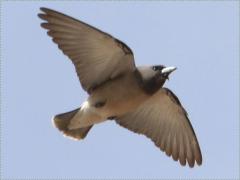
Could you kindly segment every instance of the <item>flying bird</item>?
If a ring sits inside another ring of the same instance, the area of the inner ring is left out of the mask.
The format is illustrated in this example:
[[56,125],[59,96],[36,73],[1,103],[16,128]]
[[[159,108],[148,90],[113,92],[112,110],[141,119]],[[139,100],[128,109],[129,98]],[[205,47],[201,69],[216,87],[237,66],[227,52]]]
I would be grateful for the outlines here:
[[162,65],[146,66],[136,66],[135,64],[133,52],[125,43],[102,31],[94,27],[83,22],[61,13],[47,8],[40,8],[41,12],[38,16],[45,22],[40,25],[49,31],[46,32],[58,46],[63,53],[68,56],[74,65],[81,84],[83,88],[89,95],[86,101],[82,103],[81,107],[69,112],[57,115],[53,119],[54,124],[64,135],[78,140],[84,139],[93,125],[109,120],[115,120],[116,123],[136,133],[144,135],[152,140],[155,144],[159,148],[176,161],[179,161],[181,165],[186,166],[186,161],[191,168],[195,163],[202,165],[202,157],[198,141],[186,111],[175,94],[169,89],[162,86],[168,78],[170,73],[176,70],[176,67],[166,67]]

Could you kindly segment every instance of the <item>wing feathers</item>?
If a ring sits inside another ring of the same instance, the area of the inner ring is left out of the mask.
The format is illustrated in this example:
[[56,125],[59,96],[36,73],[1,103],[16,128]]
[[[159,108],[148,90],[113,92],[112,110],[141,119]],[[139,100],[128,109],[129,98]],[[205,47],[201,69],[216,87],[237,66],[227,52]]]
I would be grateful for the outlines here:
[[185,153],[186,149],[185,151],[186,148],[185,143],[183,138],[183,134],[181,133],[178,135],[180,136],[179,147],[179,158],[180,164],[184,166],[185,164],[186,166],[186,151]]
[[143,134],[150,138],[155,144],[157,146],[169,156],[171,156],[176,162],[178,159],[181,165],[186,165],[186,161],[190,165],[188,166],[193,167],[196,161],[199,166],[202,162],[202,158],[201,153],[196,136],[191,125],[186,112],[177,98],[169,89],[163,88],[142,105],[135,111],[118,118],[116,121],[119,124],[137,133]]
[[[135,70],[134,58],[131,49],[127,45],[108,34],[100,30],[85,23],[63,14],[46,8],[40,8],[45,13],[39,14],[40,18],[46,22],[41,24],[42,27],[48,30],[48,34],[63,52],[66,55],[71,59],[74,65],[80,81],[84,89],[90,93],[93,88],[102,83],[112,78],[114,78],[122,74],[130,71],[131,72]],[[88,73],[91,71],[95,73]]]
[[175,161],[179,160],[178,159],[179,153],[178,155],[179,150],[178,145],[178,141],[175,133],[173,140],[172,141],[172,156]]

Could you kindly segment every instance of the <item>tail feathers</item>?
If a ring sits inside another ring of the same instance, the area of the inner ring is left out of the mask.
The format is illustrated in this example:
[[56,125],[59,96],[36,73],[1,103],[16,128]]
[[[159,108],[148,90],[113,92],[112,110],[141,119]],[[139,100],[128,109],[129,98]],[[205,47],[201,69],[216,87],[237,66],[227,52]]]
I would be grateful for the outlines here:
[[83,127],[85,128],[71,129],[73,130],[68,129],[69,123],[70,125],[71,120],[78,111],[80,108],[77,109],[66,113],[65,113],[57,115],[53,118],[53,122],[54,126],[66,136],[67,136],[76,140],[84,139],[89,131],[92,127],[93,126]]

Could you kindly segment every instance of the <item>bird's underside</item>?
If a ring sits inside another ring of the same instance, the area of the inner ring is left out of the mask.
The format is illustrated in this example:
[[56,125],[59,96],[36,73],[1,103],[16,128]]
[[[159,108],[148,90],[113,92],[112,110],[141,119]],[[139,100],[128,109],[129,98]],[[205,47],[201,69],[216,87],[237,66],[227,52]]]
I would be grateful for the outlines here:
[[116,123],[136,133],[144,135],[152,140],[156,146],[184,166],[187,162],[191,168],[195,163],[202,165],[202,157],[198,141],[187,114],[176,95],[171,90],[162,87],[169,74],[177,68],[166,68],[163,65],[139,68],[135,66],[133,51],[123,42],[100,30],[85,23],[63,14],[56,11],[45,8],[40,8],[43,12],[38,16],[45,21],[41,26],[48,30],[48,34],[58,46],[63,53],[68,56],[74,65],[81,84],[84,90],[88,92],[89,96],[87,100],[83,103],[81,107],[72,111],[55,116],[53,120],[55,126],[66,136],[79,140],[85,138],[93,125],[104,121],[108,119],[114,119]]
[[[125,113],[134,111],[137,107],[148,99],[150,95],[145,93],[143,89],[139,88],[134,71],[133,73],[128,73],[117,78],[111,80],[103,84],[92,91],[88,98],[83,104],[81,110],[73,117],[69,126],[70,129],[74,129],[78,128],[85,127],[104,121],[108,119],[112,119],[112,117],[116,117],[120,116]],[[130,87],[132,88],[127,88]]]

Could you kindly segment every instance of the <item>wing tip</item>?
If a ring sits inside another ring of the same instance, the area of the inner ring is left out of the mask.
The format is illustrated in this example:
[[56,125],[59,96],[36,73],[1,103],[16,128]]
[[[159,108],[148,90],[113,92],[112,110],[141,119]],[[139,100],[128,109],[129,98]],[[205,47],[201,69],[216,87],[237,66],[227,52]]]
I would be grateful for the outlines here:
[[67,16],[59,12],[49,8],[44,7],[40,7],[40,11],[43,11],[41,13],[46,15],[53,16],[60,15],[60,14],[65,16]]
[[46,20],[47,16],[46,14],[40,13],[39,12],[38,16],[40,19],[45,20]]
[[189,167],[192,168],[196,165],[201,166],[202,164],[202,158],[201,153],[198,157],[194,157],[196,158],[192,160],[191,161],[186,158],[188,157],[181,157],[177,155],[172,154],[169,156],[172,156],[172,159],[177,162],[178,162],[178,160],[181,165],[182,166],[186,166],[188,164]]
[[199,166],[202,165],[202,156],[200,154],[200,157],[196,159],[196,162]]
[[[199,161],[198,159],[194,159],[194,161],[190,162],[188,162],[188,166],[191,168],[194,168],[196,165],[201,166],[202,164],[202,160]],[[184,167],[186,165],[185,163]]]
[[50,9],[45,7],[40,7],[40,10],[46,13],[49,11],[54,11]]
[[49,23],[44,22],[46,23],[41,23],[40,26],[45,29],[49,29]]
[[[186,166],[187,163],[190,168],[195,168],[193,167],[197,165],[200,166],[202,165],[202,159],[201,158],[199,159],[197,158],[189,160],[190,159],[184,158],[184,159],[179,157],[179,161],[182,166]],[[177,159],[176,161],[178,161]]]

